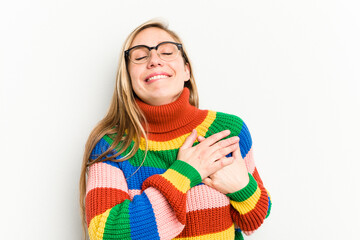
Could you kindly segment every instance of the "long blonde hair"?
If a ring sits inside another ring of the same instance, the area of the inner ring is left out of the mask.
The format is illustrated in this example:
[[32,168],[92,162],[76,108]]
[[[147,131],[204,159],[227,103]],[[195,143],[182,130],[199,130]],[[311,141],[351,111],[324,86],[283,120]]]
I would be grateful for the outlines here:
[[[146,122],[145,118],[135,101],[135,96],[132,88],[131,81],[127,68],[127,62],[124,55],[124,51],[130,47],[134,38],[143,30],[148,28],[155,27],[164,30],[174,38],[178,43],[183,43],[178,35],[169,29],[166,23],[160,20],[153,19],[144,23],[135,29],[127,38],[124,43],[120,54],[120,58],[116,78],[116,83],[111,103],[106,115],[95,127],[90,134],[85,146],[85,150],[82,163],[80,180],[79,185],[81,214],[84,232],[84,236],[86,236],[85,197],[86,189],[86,178],[89,166],[97,162],[109,160],[118,162],[127,160],[133,156],[139,148],[141,137],[143,135],[147,144],[146,129],[142,126],[141,122]],[[191,64],[185,49],[183,45],[183,53],[184,63],[189,65],[190,73],[190,81],[185,81],[185,86],[189,88],[190,92],[190,96],[189,100],[191,105],[198,107],[198,94],[192,69]],[[90,158],[92,150],[100,139],[106,134],[114,134],[115,138],[111,146],[104,152],[94,160]],[[121,160],[114,159],[124,152],[130,145],[133,140],[134,144],[130,152],[121,158]],[[107,155],[116,148],[118,150],[116,154]],[[146,156],[147,147],[146,146],[145,155]]]

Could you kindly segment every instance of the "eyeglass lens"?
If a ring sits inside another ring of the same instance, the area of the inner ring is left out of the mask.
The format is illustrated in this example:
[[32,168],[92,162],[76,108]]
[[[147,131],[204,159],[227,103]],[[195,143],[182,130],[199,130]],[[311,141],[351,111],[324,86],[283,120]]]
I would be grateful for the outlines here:
[[[178,56],[179,50],[177,46],[175,44],[171,43],[163,43],[165,44],[160,44],[157,49],[157,53],[160,58],[165,61],[170,61],[174,60]],[[150,57],[151,51],[150,53],[149,49],[143,46],[139,46],[131,50],[129,53],[130,60],[135,63],[144,63],[148,61]]]

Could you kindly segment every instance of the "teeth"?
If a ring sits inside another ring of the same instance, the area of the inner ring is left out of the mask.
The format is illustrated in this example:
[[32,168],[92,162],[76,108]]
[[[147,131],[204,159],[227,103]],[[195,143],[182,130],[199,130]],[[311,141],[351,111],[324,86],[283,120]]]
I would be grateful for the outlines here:
[[147,81],[157,79],[167,78],[170,76],[162,75],[158,75],[154,76],[146,80]]

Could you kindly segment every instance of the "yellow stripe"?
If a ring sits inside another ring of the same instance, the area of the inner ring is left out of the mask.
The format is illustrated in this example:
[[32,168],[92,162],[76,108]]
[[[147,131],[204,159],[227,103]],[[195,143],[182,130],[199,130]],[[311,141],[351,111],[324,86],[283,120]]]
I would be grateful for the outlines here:
[[191,183],[189,179],[183,175],[172,169],[168,169],[162,176],[174,185],[177,189],[183,193],[186,193],[190,188],[190,183]]
[[258,187],[254,194],[251,197],[244,201],[240,202],[233,201],[231,200],[230,202],[235,209],[241,214],[245,214],[251,211],[256,205],[260,197],[261,193],[260,188]]
[[90,239],[93,240],[102,240],[103,238],[104,231],[106,222],[108,217],[111,210],[112,209],[109,209],[105,212],[97,216],[92,219],[89,225],[88,231]]
[[[185,140],[190,134],[191,133],[187,133],[177,138],[167,141],[161,142],[156,141],[148,140],[148,149],[152,151],[161,151],[168,150],[177,149],[181,147]],[[208,130],[208,129],[214,121],[216,117],[216,112],[212,111],[208,111],[208,113],[206,117],[202,123],[196,127],[196,129],[198,133],[198,135],[205,136]],[[141,138],[140,145],[140,149],[144,151],[146,147],[146,143],[144,138]]]
[[235,234],[234,223],[230,228],[224,231],[217,233],[208,234],[199,236],[189,237],[178,238],[174,238],[174,240],[210,240],[229,239],[233,239],[235,238]]
[[266,188],[266,191],[270,199],[270,203],[271,201],[271,196],[268,190]]

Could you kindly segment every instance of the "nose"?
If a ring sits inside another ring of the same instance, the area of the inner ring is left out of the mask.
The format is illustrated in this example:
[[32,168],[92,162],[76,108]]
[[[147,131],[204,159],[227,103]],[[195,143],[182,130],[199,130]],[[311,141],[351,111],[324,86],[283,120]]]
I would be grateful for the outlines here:
[[158,54],[157,53],[156,49],[152,49],[150,52],[149,60],[148,61],[147,66],[148,68],[152,68],[158,66],[162,66],[163,64],[163,60],[159,58]]

